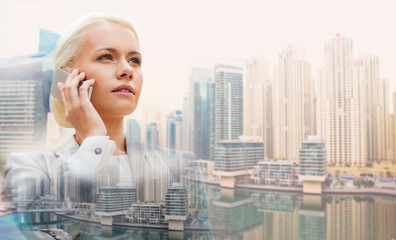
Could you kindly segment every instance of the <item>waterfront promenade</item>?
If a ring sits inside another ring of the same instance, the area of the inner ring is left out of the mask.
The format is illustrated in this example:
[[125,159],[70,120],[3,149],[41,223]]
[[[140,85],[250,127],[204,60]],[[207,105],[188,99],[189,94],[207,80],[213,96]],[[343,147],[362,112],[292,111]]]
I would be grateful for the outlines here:
[[[343,188],[322,188],[322,194],[360,194],[379,195],[392,197],[396,197],[396,190],[381,189],[375,188],[353,188],[345,187]],[[249,189],[262,190],[279,191],[290,192],[298,192],[302,193],[304,188],[300,187],[291,187],[277,186],[258,184],[246,184],[236,183],[235,188]],[[205,179],[202,181],[206,184],[220,186],[220,181]]]

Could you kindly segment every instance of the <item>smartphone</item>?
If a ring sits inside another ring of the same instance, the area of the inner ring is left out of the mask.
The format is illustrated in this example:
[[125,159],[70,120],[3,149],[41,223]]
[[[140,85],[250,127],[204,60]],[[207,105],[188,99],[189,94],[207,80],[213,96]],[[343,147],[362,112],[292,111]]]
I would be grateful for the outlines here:
[[[51,89],[51,95],[61,101],[61,98],[59,94],[58,87],[58,82],[60,82],[65,83],[65,82],[67,78],[70,73],[60,68],[57,68],[54,73],[53,81]],[[89,99],[91,99],[92,91],[93,87],[91,85],[88,90],[88,95]],[[77,88],[79,90],[84,81],[85,80],[81,81],[80,81]]]

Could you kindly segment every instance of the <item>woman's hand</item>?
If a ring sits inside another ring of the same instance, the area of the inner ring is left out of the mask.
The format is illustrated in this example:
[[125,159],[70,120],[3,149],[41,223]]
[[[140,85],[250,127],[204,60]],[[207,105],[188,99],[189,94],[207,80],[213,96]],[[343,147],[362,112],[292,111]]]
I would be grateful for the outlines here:
[[78,69],[74,69],[70,75],[69,75],[64,84],[60,82],[58,84],[58,88],[60,95],[64,107],[66,119],[72,124],[76,131],[81,137],[82,142],[86,138],[90,136],[105,136],[107,133],[107,131],[104,123],[100,116],[92,104],[88,96],[88,87],[94,85],[95,79],[91,79],[84,81],[78,91],[77,87],[80,81],[85,80],[85,72],[79,73]]

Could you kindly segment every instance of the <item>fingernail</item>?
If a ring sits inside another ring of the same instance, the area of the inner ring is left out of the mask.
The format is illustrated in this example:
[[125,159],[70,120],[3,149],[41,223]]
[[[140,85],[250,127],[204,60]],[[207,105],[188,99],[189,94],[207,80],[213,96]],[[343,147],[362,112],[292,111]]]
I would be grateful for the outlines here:
[[77,68],[73,70],[73,73],[77,73],[78,72],[78,68]]
[[61,86],[61,83],[59,82],[57,83],[58,87]]

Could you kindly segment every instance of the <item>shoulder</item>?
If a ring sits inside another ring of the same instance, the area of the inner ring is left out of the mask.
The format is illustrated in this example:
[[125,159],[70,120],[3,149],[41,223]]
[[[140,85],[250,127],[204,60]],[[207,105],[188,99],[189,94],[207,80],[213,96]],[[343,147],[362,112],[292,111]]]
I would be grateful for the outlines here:
[[73,143],[69,140],[64,144],[56,149],[46,150],[36,150],[20,152],[13,152],[8,155],[6,161],[5,169],[4,170],[6,174],[12,169],[24,168],[25,169],[34,169],[41,170],[48,169],[50,164],[51,166],[63,153],[68,151],[72,151],[73,147]]

